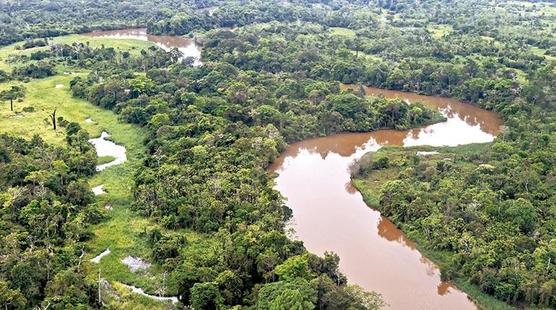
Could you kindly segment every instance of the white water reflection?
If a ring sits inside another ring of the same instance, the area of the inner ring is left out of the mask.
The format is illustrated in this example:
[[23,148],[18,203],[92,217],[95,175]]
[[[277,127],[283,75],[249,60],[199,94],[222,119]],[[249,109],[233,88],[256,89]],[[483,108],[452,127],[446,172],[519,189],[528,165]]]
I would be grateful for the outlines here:
[[104,190],[104,185],[100,185],[92,188],[92,192],[93,192],[95,196],[106,194],[106,192]]
[[115,158],[114,160],[108,163],[97,165],[96,168],[97,171],[102,171],[109,167],[116,165],[123,164],[127,159],[125,146],[118,145],[111,141],[105,139],[111,136],[107,132],[103,132],[99,138],[91,139],[88,141],[95,147],[96,151],[98,157],[106,156],[110,156]]
[[145,293],[143,289],[137,287],[124,284],[121,284],[125,287],[131,290],[132,292],[157,301],[167,302],[171,302],[173,304],[177,304],[179,301],[177,297],[168,297],[158,296],[152,295]]
[[99,264],[102,258],[103,258],[111,253],[111,251],[108,247],[107,249],[92,259],[90,261],[94,263]]

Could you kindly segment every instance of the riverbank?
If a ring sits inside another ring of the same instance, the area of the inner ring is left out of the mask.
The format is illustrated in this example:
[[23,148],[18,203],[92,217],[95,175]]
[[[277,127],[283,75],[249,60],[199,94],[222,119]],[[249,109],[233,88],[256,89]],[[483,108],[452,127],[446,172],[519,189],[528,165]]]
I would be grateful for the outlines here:
[[[461,169],[490,169],[487,164],[463,161],[462,158],[487,151],[492,143],[472,144],[453,147],[437,147],[423,146],[407,148],[395,147],[385,147],[374,153],[368,153],[359,160],[352,171],[352,184],[362,195],[365,202],[369,207],[377,210],[387,216],[380,203],[381,189],[387,182],[406,178],[408,173],[412,173],[409,162],[418,161],[420,165],[435,166],[439,163],[446,162],[452,165],[456,165]],[[410,239],[414,241],[418,250],[437,265],[441,270],[443,277],[447,277],[446,272],[455,256],[452,252],[435,250],[432,245],[425,236],[410,225],[394,217],[389,217],[392,222],[404,232]],[[511,306],[481,291],[478,287],[462,276],[452,272],[448,277],[457,287],[463,291],[482,309],[514,309]]]

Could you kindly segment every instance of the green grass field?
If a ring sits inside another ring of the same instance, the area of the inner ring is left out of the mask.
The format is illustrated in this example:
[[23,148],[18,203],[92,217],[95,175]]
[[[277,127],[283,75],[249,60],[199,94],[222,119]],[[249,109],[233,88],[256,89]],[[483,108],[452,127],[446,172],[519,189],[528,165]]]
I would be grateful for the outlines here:
[[[143,288],[148,293],[154,293],[161,282],[161,267],[154,264],[146,272],[132,273],[120,260],[129,255],[149,260],[149,248],[139,234],[159,225],[131,211],[133,176],[136,170],[141,164],[145,151],[143,144],[144,133],[141,128],[121,121],[114,113],[96,106],[86,101],[72,97],[69,84],[74,77],[88,73],[61,66],[57,66],[58,75],[43,79],[32,80],[26,83],[14,82],[0,84],[0,90],[6,89],[15,84],[25,86],[27,95],[19,102],[14,102],[14,112],[9,111],[9,102],[0,102],[0,133],[10,133],[27,138],[38,135],[51,144],[65,145],[65,133],[63,127],[55,131],[47,120],[50,113],[57,109],[57,115],[69,121],[77,122],[90,133],[92,137],[98,137],[102,131],[110,132],[112,141],[126,147],[128,161],[121,165],[111,167],[98,173],[89,180],[91,187],[102,185],[107,193],[97,197],[97,204],[103,207],[110,204],[111,210],[104,208],[108,219],[100,224],[93,227],[94,236],[86,245],[86,260],[85,269],[90,280],[96,281],[100,267],[102,277],[111,282],[113,287],[122,295],[122,299],[113,301],[116,308],[149,309],[167,309],[168,305],[160,302],[156,302],[136,294],[130,294],[117,283],[124,283]],[[85,42],[89,41],[92,46],[110,46],[121,49],[140,51],[153,43],[136,40],[122,40],[86,37],[81,35],[71,35],[53,39],[54,42],[71,43],[75,41]],[[10,55],[28,54],[39,49],[17,50],[15,44],[0,49],[0,68],[11,72],[11,64],[5,62]],[[104,258],[98,265],[88,261],[108,248],[113,252]],[[34,112],[23,112],[23,107],[34,107]],[[100,158],[100,163],[110,161],[110,158]],[[86,122],[86,118],[91,118],[93,122]]]

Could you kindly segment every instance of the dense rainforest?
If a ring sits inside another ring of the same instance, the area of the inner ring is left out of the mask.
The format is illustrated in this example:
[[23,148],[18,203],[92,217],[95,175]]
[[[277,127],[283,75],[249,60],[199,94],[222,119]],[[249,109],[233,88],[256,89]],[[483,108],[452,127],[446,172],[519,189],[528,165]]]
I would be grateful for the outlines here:
[[[153,247],[153,257],[171,271],[170,277],[183,301],[200,302],[196,294],[209,295],[202,298],[228,305],[251,303],[248,293],[255,289],[260,291],[255,303],[262,310],[274,302],[288,309],[288,303],[312,304],[335,308],[360,307],[364,304],[350,287],[341,289],[345,279],[337,271],[337,257],[331,254],[323,260],[314,256],[307,257],[300,242],[287,239],[283,227],[291,212],[283,206],[279,195],[272,187],[272,179],[264,169],[285,148],[285,142],[348,130],[367,130],[390,127],[404,128],[438,120],[438,114],[418,104],[411,107],[401,100],[366,99],[347,93],[340,93],[338,83],[291,77],[287,72],[276,75],[241,69],[227,63],[209,62],[200,67],[176,64],[167,70],[167,62],[172,63],[171,55],[154,49],[137,58],[130,58],[117,64],[118,55],[103,62],[97,61],[95,65],[108,66],[116,71],[98,71],[85,78],[77,78],[71,81],[72,94],[87,99],[100,106],[113,109],[129,122],[140,124],[148,129],[147,146],[149,154],[141,171],[136,174],[133,208],[144,215],[157,218],[164,227],[174,229],[188,229],[209,235],[205,243],[206,250],[200,253],[180,250],[185,240],[177,235],[152,231],[148,237]],[[104,54],[103,50],[78,49],[77,58]],[[130,74],[129,69],[148,69],[145,76]],[[291,263],[293,270],[282,276],[279,271]],[[298,296],[286,294],[290,290],[303,292]]]
[[[184,1],[162,0],[128,1],[0,1],[0,45],[15,44],[18,55],[1,55],[0,77],[0,98],[8,104],[1,109],[22,109],[31,82],[76,71],[67,86],[73,96],[115,113],[123,120],[143,129],[145,152],[133,174],[132,203],[126,208],[157,223],[138,236],[164,277],[165,292],[176,295],[181,303],[197,309],[377,309],[385,305],[379,295],[348,284],[338,267],[339,257],[332,252],[320,257],[307,252],[301,241],[289,239],[286,229],[291,213],[265,168],[292,142],[346,131],[359,132],[385,128],[407,129],[444,120],[440,114],[421,104],[366,96],[361,86],[345,92],[340,83],[364,85],[458,98],[501,113],[507,128],[494,142],[477,151],[458,154],[452,162],[427,160],[387,151],[376,153],[358,177],[367,177],[383,169],[397,169],[397,180],[386,181],[379,195],[378,209],[431,250],[450,252],[450,262],[442,267],[445,278],[465,277],[487,294],[513,305],[556,307],[555,136],[555,6],[539,2],[430,0],[322,1]],[[50,130],[57,123],[66,136],[62,145],[53,145],[37,136],[27,140],[9,133],[0,136],[0,239],[0,302],[6,309],[99,307],[111,300],[99,298],[98,285],[82,265],[88,242],[95,234],[94,225],[111,216],[94,199],[86,180],[95,173],[96,156],[88,141],[89,133],[73,120],[56,119],[55,113],[41,125]],[[127,50],[85,42],[57,43],[50,37],[99,29],[114,29],[132,26],[146,27],[149,34],[194,35],[202,46],[202,66],[194,66],[176,49],[165,51],[157,47]],[[33,106],[23,107],[33,114]]]
[[92,147],[88,142],[88,133],[80,128],[77,123],[69,123],[67,133],[68,144],[64,147],[56,147],[49,145],[37,135],[31,141],[5,134],[0,135],[0,201],[1,205],[0,262],[0,303],[7,309],[22,309],[42,303],[59,305],[82,304],[94,306],[95,287],[85,281],[81,268],[84,248],[81,242],[90,236],[89,226],[102,220],[102,214],[93,203],[94,197],[85,178],[94,174],[97,159]]

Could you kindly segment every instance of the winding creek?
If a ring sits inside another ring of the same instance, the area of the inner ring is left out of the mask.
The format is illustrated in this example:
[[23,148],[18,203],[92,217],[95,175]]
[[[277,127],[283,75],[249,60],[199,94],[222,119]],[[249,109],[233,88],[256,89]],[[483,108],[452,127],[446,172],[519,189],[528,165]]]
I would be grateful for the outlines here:
[[333,251],[341,257],[340,268],[350,282],[380,293],[392,309],[477,309],[466,295],[450,283],[441,281],[438,267],[418,251],[415,246],[395,225],[377,211],[370,208],[365,204],[361,195],[351,184],[349,168],[352,163],[366,153],[377,150],[384,145],[414,146],[418,145],[449,146],[492,141],[501,129],[502,121],[496,114],[452,99],[424,96],[408,93],[366,88],[367,95],[383,95],[390,98],[399,97],[411,102],[420,101],[429,106],[437,108],[448,118],[446,122],[406,131],[383,130],[367,133],[348,133],[302,141],[291,145],[273,164],[270,169],[278,174],[275,187],[287,198],[287,204],[293,211],[292,227],[296,233],[296,238],[300,239],[311,252],[321,255],[326,251]]
[[[370,88],[366,88],[367,95],[383,95],[389,98],[399,97],[411,102],[420,101],[429,106],[439,109],[446,117],[448,121],[420,128],[405,131],[383,130],[367,133],[348,133],[302,141],[291,145],[273,164],[269,170],[277,173],[276,187],[287,199],[287,204],[293,211],[292,227],[296,233],[296,238],[300,239],[311,252],[321,255],[326,251],[333,251],[341,257],[340,267],[351,283],[359,284],[366,289],[380,292],[391,309],[477,309],[467,296],[450,283],[441,281],[438,267],[416,249],[415,243],[410,240],[392,223],[379,212],[368,207],[364,202],[361,195],[351,184],[349,166],[367,152],[375,151],[385,145],[415,146],[420,145],[451,146],[492,141],[502,128],[502,121],[497,114],[452,99]],[[200,65],[201,50],[194,40],[182,37],[146,35],[146,29],[126,29],[111,31],[101,31],[85,34],[89,36],[152,41],[166,50],[176,47],[187,57],[193,57],[196,65]]]

